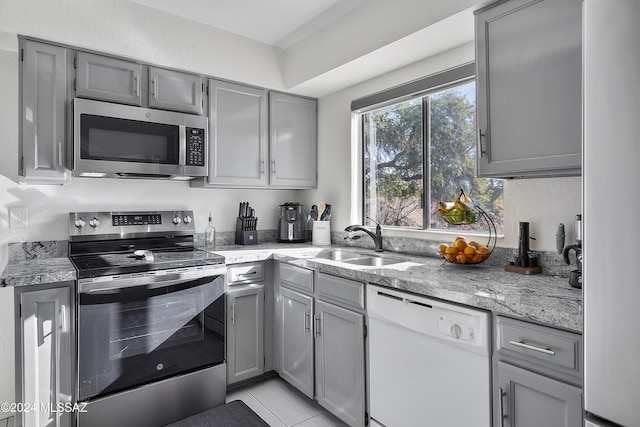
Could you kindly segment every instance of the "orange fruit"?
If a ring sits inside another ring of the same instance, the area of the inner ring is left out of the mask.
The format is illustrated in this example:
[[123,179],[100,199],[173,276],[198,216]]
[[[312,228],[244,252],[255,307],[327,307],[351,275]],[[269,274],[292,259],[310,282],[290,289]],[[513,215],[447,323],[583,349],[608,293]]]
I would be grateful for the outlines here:
[[478,252],[474,246],[468,245],[468,246],[464,248],[464,254],[472,257]]
[[462,253],[467,246],[466,240],[463,238],[461,239],[455,240],[452,245],[456,247]]
[[445,253],[447,248],[448,248],[448,245],[444,243],[443,243],[439,245],[437,250],[440,254],[444,254]]
[[465,253],[461,253],[456,256],[457,263],[463,264],[467,262],[467,255],[463,254]]
[[453,241],[454,242],[458,240],[463,240],[467,241],[466,240],[463,236],[456,236]]
[[452,246],[448,246],[445,251],[445,256],[444,254],[445,259],[451,262],[455,262],[458,251],[456,247]]
[[483,246],[479,246],[477,249],[477,254],[474,258],[475,261],[478,262],[483,260],[487,258],[489,254],[489,250],[487,247]]
[[468,241],[468,246],[471,246],[477,249],[480,245],[481,246],[478,242],[474,241],[470,241],[469,243]]

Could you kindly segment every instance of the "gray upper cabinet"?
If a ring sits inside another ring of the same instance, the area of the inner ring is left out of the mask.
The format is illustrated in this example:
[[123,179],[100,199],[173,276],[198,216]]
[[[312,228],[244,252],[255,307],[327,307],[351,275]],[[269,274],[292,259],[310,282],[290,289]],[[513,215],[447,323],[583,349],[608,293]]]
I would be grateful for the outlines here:
[[149,107],[174,111],[178,111],[200,115],[203,113],[203,80],[201,76],[188,73],[149,66]]
[[270,142],[270,177],[269,182],[272,187],[295,188],[317,188],[317,100],[272,91],[269,96]]
[[500,2],[476,12],[477,121],[478,141],[477,176],[501,178],[581,175],[581,0],[510,0]]
[[83,52],[78,52],[76,65],[77,69],[76,78],[76,95],[80,97],[140,106],[142,104],[141,85],[142,65],[129,61]]
[[[16,372],[16,401],[30,405],[35,405],[36,410],[24,411],[16,419],[16,427],[70,427],[74,424],[71,412],[65,411],[56,411],[56,405],[68,405],[74,403],[73,346],[73,322],[74,316],[72,283],[64,283],[55,288],[21,291],[15,295],[19,306],[16,312],[19,317],[16,323],[18,341],[17,345]],[[47,405],[55,405],[48,410]],[[27,290],[32,287],[22,287]]]
[[267,90],[216,80],[209,80],[209,92],[210,96],[209,109],[210,130],[209,171],[207,183],[216,186],[239,187],[264,187],[267,183],[267,167],[266,163],[268,143],[268,111]]
[[71,174],[65,167],[65,108],[67,84],[67,49],[34,41],[21,39],[20,83],[20,107],[19,182],[42,184],[69,184]]

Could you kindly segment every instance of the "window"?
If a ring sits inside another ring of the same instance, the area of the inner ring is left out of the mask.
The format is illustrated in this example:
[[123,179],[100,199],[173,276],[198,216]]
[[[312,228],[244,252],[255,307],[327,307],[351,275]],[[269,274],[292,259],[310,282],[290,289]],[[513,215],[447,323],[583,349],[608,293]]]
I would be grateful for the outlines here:
[[[460,68],[437,74],[438,80],[434,84],[434,77],[427,78],[422,81],[423,86],[428,86],[416,96],[404,96],[401,101],[386,101],[384,106],[360,110],[363,147],[364,214],[386,226],[391,226],[433,230],[461,230],[461,226],[450,226],[437,213],[439,201],[454,201],[462,189],[479,206],[487,212],[501,235],[503,228],[503,181],[498,179],[476,178],[475,80],[473,75],[459,78]],[[462,228],[468,231],[487,231],[487,224],[479,222]],[[400,93],[403,88],[394,88],[389,94]]]

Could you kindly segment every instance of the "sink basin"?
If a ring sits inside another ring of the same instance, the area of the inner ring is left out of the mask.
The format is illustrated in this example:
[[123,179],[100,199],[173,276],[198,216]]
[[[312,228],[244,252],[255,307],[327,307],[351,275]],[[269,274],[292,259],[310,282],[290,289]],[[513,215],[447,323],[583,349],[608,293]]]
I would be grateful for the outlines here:
[[401,263],[405,261],[395,259],[378,257],[365,257],[361,258],[348,259],[343,262],[356,265],[369,266],[373,266],[378,267],[391,265]]
[[343,261],[356,258],[360,258],[364,255],[362,255],[352,252],[337,250],[324,250],[313,257],[318,258],[339,261]]

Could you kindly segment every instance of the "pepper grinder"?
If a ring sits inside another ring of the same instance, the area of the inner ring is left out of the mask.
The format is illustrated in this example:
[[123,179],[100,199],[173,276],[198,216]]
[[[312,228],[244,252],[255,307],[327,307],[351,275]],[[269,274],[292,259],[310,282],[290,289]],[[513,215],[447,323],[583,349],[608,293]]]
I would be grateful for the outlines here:
[[530,266],[528,254],[529,252],[529,222],[519,222],[519,240],[518,255],[516,259],[515,265],[523,267],[528,267]]

